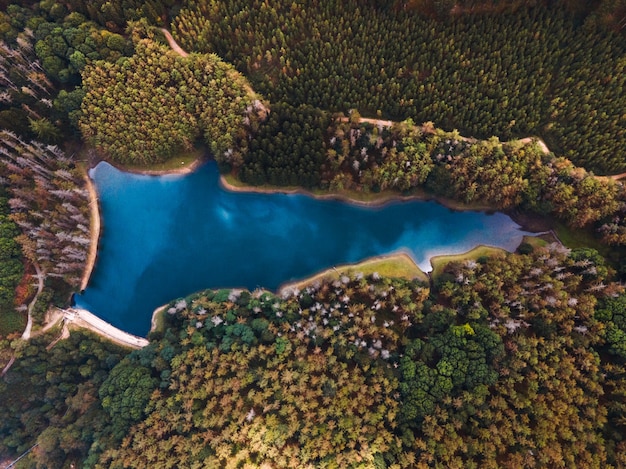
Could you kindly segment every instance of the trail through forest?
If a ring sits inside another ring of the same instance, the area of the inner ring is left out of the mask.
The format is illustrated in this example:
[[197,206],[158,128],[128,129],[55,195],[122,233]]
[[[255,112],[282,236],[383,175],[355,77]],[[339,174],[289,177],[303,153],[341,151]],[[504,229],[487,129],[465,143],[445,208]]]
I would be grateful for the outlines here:
[[174,39],[170,32],[166,29],[164,28],[159,29],[162,31],[172,50],[173,50],[181,56],[186,57],[190,54],[184,50],[180,46]]
[[36,275],[38,282],[37,287],[37,291],[34,297],[30,303],[28,307],[28,318],[26,327],[22,335],[22,340],[29,340],[31,335],[32,326],[33,322],[32,317],[32,311],[36,303],[39,296],[43,290],[44,284],[44,275],[38,263],[34,262],[34,266],[36,270]]
[[[159,29],[162,31],[171,49],[183,57],[188,57],[189,53],[184,50],[175,40],[169,31],[164,28]],[[256,92],[252,88],[246,81],[245,85],[245,89],[247,93],[252,99],[257,100],[258,98]],[[261,103],[263,114],[265,117],[269,113],[269,109]],[[234,69],[230,72],[237,73]]]
[[[33,323],[32,315],[32,311],[36,303],[39,296],[43,290],[45,276],[37,262],[32,263],[34,264],[36,271],[36,276],[38,281],[37,286],[37,291],[34,297],[31,301],[28,306],[28,315],[27,324],[25,329],[21,337],[22,340],[29,340],[31,336],[32,327]],[[17,358],[13,355],[10,360],[4,368],[0,374],[0,377],[3,377],[9,370]]]

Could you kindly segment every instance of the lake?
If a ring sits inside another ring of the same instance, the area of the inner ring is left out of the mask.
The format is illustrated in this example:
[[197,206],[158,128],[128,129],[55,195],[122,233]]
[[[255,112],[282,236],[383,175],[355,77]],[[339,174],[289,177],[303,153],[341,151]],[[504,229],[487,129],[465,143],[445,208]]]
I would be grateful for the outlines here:
[[102,227],[97,262],[88,286],[82,295],[75,295],[76,306],[89,310],[116,327],[137,335],[146,335],[149,330],[151,315],[155,308],[176,298],[207,288],[236,287],[277,289],[281,284],[306,277],[335,265],[358,262],[369,257],[402,251],[408,253],[424,271],[431,271],[429,259],[434,255],[462,253],[482,243],[513,251],[526,233],[506,215],[467,211],[453,211],[435,202],[417,201],[396,202],[373,208],[338,201],[320,200],[302,194],[272,194],[231,192],[219,187],[219,175],[215,163],[207,163],[190,175],[149,176],[125,173],[106,163],[99,163],[90,173],[100,196]]

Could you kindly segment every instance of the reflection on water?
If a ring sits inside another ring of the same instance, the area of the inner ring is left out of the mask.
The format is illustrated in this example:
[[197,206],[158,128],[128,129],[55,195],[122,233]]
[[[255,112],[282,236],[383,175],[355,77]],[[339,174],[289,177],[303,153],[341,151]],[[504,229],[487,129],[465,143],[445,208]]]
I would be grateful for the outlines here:
[[91,173],[100,195],[103,230],[98,253],[98,261],[85,294],[75,297],[78,305],[93,312],[117,327],[138,335],[148,333],[152,311],[157,307],[175,298],[206,288],[236,287],[276,289],[280,284],[305,277],[334,265],[357,262],[369,257],[405,250],[425,272],[430,270],[429,258],[435,255],[465,252],[480,243],[513,250],[525,234],[509,217],[498,213],[490,215],[479,212],[454,212],[434,202],[413,201],[393,203],[379,208],[366,208],[336,201],[323,201],[300,195],[243,193],[229,192],[219,188],[216,164],[209,163],[191,175],[159,177],[124,173],[102,162]]

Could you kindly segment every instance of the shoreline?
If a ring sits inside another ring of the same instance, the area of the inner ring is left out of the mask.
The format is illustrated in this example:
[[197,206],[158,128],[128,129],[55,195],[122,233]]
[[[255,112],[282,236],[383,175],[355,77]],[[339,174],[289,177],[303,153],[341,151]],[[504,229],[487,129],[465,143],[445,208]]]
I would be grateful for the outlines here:
[[[381,262],[408,261],[415,269],[417,275],[411,279],[418,279],[424,282],[430,282],[430,277],[429,273],[422,271],[408,253],[399,251],[394,253],[379,255],[367,258],[357,263],[343,264],[327,268],[302,279],[292,281],[283,283],[277,287],[274,291],[261,288],[261,291],[265,291],[275,295],[281,295],[286,291],[306,285],[310,284],[329,275],[336,274],[339,276],[343,273],[362,270],[369,265]],[[171,302],[171,301],[154,309],[151,318],[151,326],[147,335],[156,332],[160,332],[162,318],[166,313],[166,308]],[[226,288],[245,290],[252,292],[245,287],[228,287]],[[398,275],[398,277],[410,279],[406,276]],[[211,290],[216,290],[208,288],[198,291]]]
[[423,281],[429,281],[429,274],[425,272],[418,266],[410,255],[405,252],[395,252],[395,253],[379,255],[367,258],[360,262],[349,264],[343,264],[327,268],[312,275],[302,279],[284,283],[277,288],[275,294],[281,295],[284,292],[296,288],[301,289],[305,286],[334,274],[338,276],[352,271],[367,270],[368,264],[375,264],[381,262],[389,262],[408,261],[416,270],[416,276],[410,279],[401,275],[400,276],[409,280],[416,279]]
[[81,281],[80,290],[81,292],[87,287],[97,260],[98,246],[101,233],[101,221],[98,195],[92,180],[86,171],[85,176],[86,186],[89,195],[90,215],[90,245],[85,267]]
[[65,324],[71,331],[71,326],[87,329],[112,342],[122,346],[137,349],[147,346],[150,342],[145,338],[136,336],[120,329],[110,324],[89,311],[77,308],[71,308],[67,310],[63,310]]
[[153,311],[151,319],[151,326],[149,330],[147,335],[150,335],[152,333],[160,331],[161,327],[160,323],[161,323],[164,316],[165,310],[169,303],[167,303],[158,307]]
[[364,207],[379,208],[389,204],[414,201],[435,202],[453,211],[466,211],[483,212],[488,214],[501,213],[506,215],[519,225],[521,230],[537,234],[554,229],[550,220],[545,217],[532,213],[518,213],[514,210],[500,210],[488,205],[468,205],[458,201],[435,195],[424,193],[405,195],[390,192],[385,193],[373,200],[362,200],[352,197],[346,193],[329,192],[325,193],[315,193],[309,190],[300,188],[273,186],[261,186],[235,185],[227,180],[227,176],[220,175],[219,185],[226,190],[234,192],[270,194],[275,193],[293,195],[303,195],[320,200],[330,200],[343,202]]
[[137,169],[124,167],[108,161],[104,159],[99,160],[94,164],[84,168],[84,178],[87,191],[89,195],[90,217],[90,244],[85,266],[81,280],[79,293],[86,289],[97,261],[99,240],[101,235],[102,221],[100,213],[99,198],[96,188],[89,174],[89,170],[94,168],[103,161],[121,171],[134,174],[153,176],[182,175],[193,173],[203,164],[207,161],[205,157],[200,156],[184,167],[180,168],[161,170]]
[[371,200],[361,200],[357,198],[351,197],[349,193],[330,192],[316,193],[306,189],[289,186],[285,187],[265,185],[263,186],[236,185],[228,181],[226,175],[220,175],[219,183],[222,188],[231,192],[273,194],[303,195],[320,200],[331,200],[349,203],[358,206],[375,208],[398,202],[422,201],[427,202],[435,202],[451,210],[456,211],[498,212],[507,213],[486,205],[469,205],[450,199],[430,194],[422,193],[407,195],[391,192],[380,193]]
[[101,162],[105,162],[117,169],[123,172],[134,174],[152,176],[184,175],[193,173],[201,166],[209,160],[201,156],[193,160],[189,164],[179,168],[166,169],[160,170],[126,167],[117,163],[103,159],[98,162],[94,167]]
[[[451,210],[460,211],[497,212],[495,208],[485,205],[468,205],[449,199],[429,194],[422,193],[407,195],[389,192],[390,193],[374,194],[373,200],[361,200],[344,193],[316,193],[300,187],[290,187],[268,186],[260,187],[245,185],[239,186],[228,181],[227,176],[220,174],[219,183],[223,189],[233,192],[264,193],[299,194],[321,200],[332,200],[345,202],[360,206],[377,208],[389,204],[417,200],[438,203]],[[95,221],[91,230],[91,241],[90,250],[81,285],[81,291],[86,288],[97,259],[97,250],[101,228],[101,221],[99,209],[99,199],[92,180],[86,172],[85,177],[90,197],[91,218]],[[279,294],[284,290],[313,282],[317,279],[322,278],[339,269],[358,269],[360,265],[403,258],[408,258],[426,278],[430,278],[430,274],[422,271],[408,254],[401,252],[367,258],[358,264],[347,264],[326,269],[311,276],[300,280],[280,285],[274,293]],[[192,173],[208,160],[203,157],[198,157],[183,168],[156,170],[127,168],[110,162],[107,162],[121,171],[136,174],[152,176],[183,175]],[[151,325],[148,335],[159,330],[160,317],[164,315],[167,303],[153,310],[151,321]],[[120,344],[118,337],[99,328],[89,327],[88,322],[83,320],[81,325],[109,340]],[[514,220],[522,229],[529,231],[522,225],[509,213],[501,211]]]
[[430,278],[434,280],[440,275],[442,269],[451,262],[477,258],[485,255],[490,257],[494,255],[503,254],[512,252],[502,248],[483,244],[479,244],[471,249],[462,253],[456,254],[438,254],[430,258],[430,261],[432,269],[429,273]]

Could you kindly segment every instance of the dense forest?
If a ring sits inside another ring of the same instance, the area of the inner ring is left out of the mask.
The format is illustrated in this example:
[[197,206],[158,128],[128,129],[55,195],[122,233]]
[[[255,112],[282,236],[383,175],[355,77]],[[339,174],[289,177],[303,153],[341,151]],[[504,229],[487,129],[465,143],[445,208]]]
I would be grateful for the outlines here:
[[4,336],[19,329],[24,327],[23,322],[15,310],[15,302],[16,290],[22,278],[24,269],[21,259],[22,255],[20,246],[16,239],[19,234],[19,230],[16,224],[10,218],[10,208],[6,192],[4,188],[0,185],[0,316],[4,318],[0,323],[0,336]]
[[[626,468],[626,296],[623,285],[626,232],[626,191],[621,181],[596,175],[626,171],[625,119],[626,3],[622,0],[350,0],[344,1],[98,0],[0,1],[0,360],[0,464],[16,460],[19,468],[258,467],[394,468],[433,467],[549,467]],[[432,196],[514,213],[539,215],[567,226],[571,234],[594,233],[600,252],[532,239],[515,252],[450,262],[427,281],[339,272],[277,293],[234,289],[203,291],[167,304],[147,347],[132,352],[66,323],[43,327],[52,305],[67,306],[82,277],[90,244],[90,198],[85,185],[85,168],[101,159],[138,168],[165,161],[199,147],[241,182],[252,185],[293,186],[344,194]],[[27,312],[34,325],[30,340],[21,340]],[[184,51],[172,50],[162,29],[170,30]]]
[[[430,286],[421,282],[361,275],[342,275],[287,290],[278,296],[265,291],[229,290],[205,291],[172,302],[164,311],[164,327],[151,335],[151,345],[121,358],[119,350],[77,335],[45,351],[51,337],[42,336],[20,351],[20,365],[7,373],[0,392],[12,394],[28,379],[38,384],[4,410],[2,447],[22,451],[37,443],[29,463],[59,467],[65,463],[83,461],[87,467],[553,467],[624,467],[624,406],[626,299],[621,286],[608,280],[611,273],[595,250],[569,250],[555,244],[542,247],[524,246],[520,253],[450,263]],[[47,369],[45,382],[36,375]],[[54,366],[67,362],[62,371]]]
[[0,393],[3,403],[0,407],[0,455],[18,454],[37,444],[29,456],[30,460],[20,467],[64,467],[65,460],[81,462],[91,446],[103,444],[108,432],[108,414],[104,412],[98,394],[99,389],[107,379],[112,370],[128,352],[106,341],[80,331],[73,332],[69,339],[62,340],[50,347],[58,334],[59,330],[51,330],[46,334],[40,335],[21,345],[15,352],[18,358],[7,374],[0,381]]
[[422,18],[419,14],[398,9],[373,9],[359,0],[317,3],[304,1],[251,2],[199,0],[182,9],[171,25],[176,37],[189,51],[215,52],[250,77],[256,89],[271,101],[344,112],[353,108],[371,116],[380,111],[384,117],[399,120],[411,118],[416,122],[433,121],[436,126],[481,138],[497,135],[502,140],[539,134],[558,153],[595,172],[617,172],[625,170],[623,129],[625,41],[622,37],[590,24],[580,27],[573,16],[558,8],[523,9],[514,14],[464,15],[444,21]]
[[195,55],[184,57],[148,39],[137,41],[134,57],[113,63],[97,60],[83,71],[83,85],[87,91],[82,102],[80,126],[84,139],[117,162],[151,163],[168,159],[178,153],[191,150],[197,139],[202,135],[218,162],[225,164],[233,164],[241,159],[246,147],[248,133],[258,125],[258,120],[264,117],[265,109],[243,77],[215,55]]
[[16,135],[3,130],[0,134],[0,174],[9,182],[8,189],[12,196],[9,200],[11,211],[10,217],[20,228],[22,232],[16,239],[20,242],[24,255],[47,275],[58,278],[75,289],[79,286],[90,243],[89,197],[81,171],[76,168],[72,159],[56,146],[45,146],[37,142],[24,142]]
[[[189,465],[235,467],[242,463],[280,467],[529,467],[541,466],[600,467],[623,464],[621,405],[602,396],[619,394],[623,376],[623,353],[614,347],[611,337],[624,331],[609,318],[623,316],[624,301],[619,286],[606,281],[608,272],[598,254],[588,250],[568,251],[554,245],[531,252],[450,264],[432,288],[418,282],[346,275],[285,293],[279,298],[263,292],[227,291],[207,292],[170,304],[168,321],[177,327],[182,350],[159,375],[169,377],[169,386],[155,391],[146,407],[147,416],[132,426],[119,451],[104,457],[110,467],[174,466],[182,461]],[[350,389],[359,382],[363,383],[356,407]],[[553,419],[560,421],[555,433]]]

